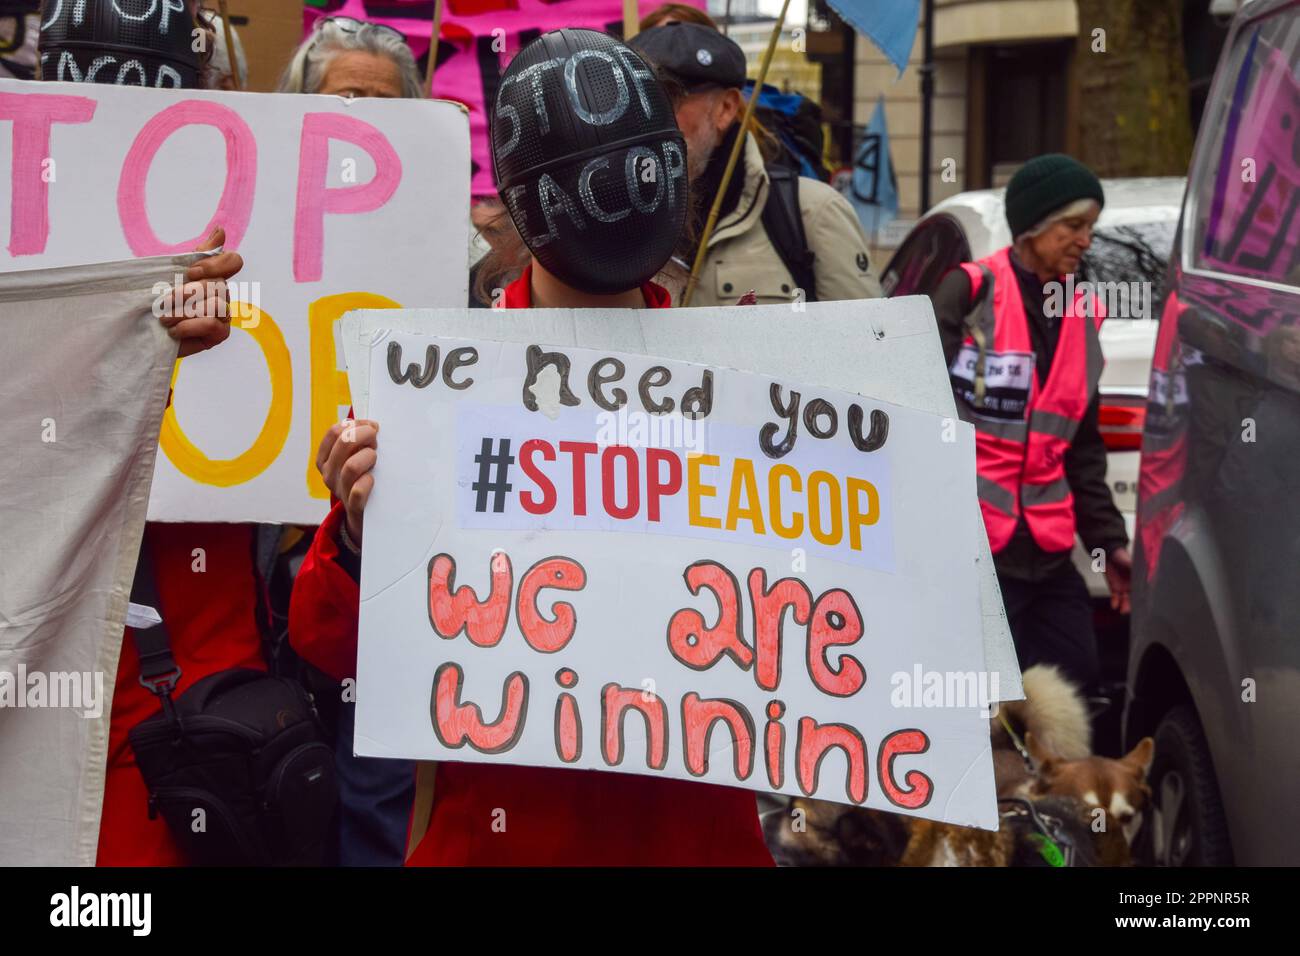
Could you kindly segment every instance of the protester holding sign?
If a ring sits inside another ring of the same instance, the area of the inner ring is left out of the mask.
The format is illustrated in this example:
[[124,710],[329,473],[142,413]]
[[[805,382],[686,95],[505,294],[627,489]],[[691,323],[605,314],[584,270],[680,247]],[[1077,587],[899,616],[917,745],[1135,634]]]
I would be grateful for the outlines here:
[[[529,267],[504,291],[504,307],[667,308],[667,292],[649,281],[668,259],[680,235],[688,204],[684,144],[663,90],[641,58],[608,36],[587,30],[561,30],[543,35],[518,54],[501,80],[491,129],[497,185],[513,220],[533,256]],[[519,766],[443,763],[438,765],[431,806],[417,798],[408,863],[419,865],[629,865],[770,865],[751,794],[710,785],[594,772]],[[297,578],[291,620],[291,640],[303,656],[342,678],[354,674],[364,508],[373,487],[379,428],[372,420],[333,427],[321,443],[317,465],[337,500]],[[494,827],[494,811],[510,806],[510,826]]]
[[[143,540],[132,599],[162,615],[179,675],[172,690],[178,695],[205,676],[233,667],[265,670],[258,616],[258,588],[253,559],[255,526],[234,524],[148,524]],[[161,20],[135,23],[118,18],[108,0],[85,8],[47,3],[43,18],[52,30],[40,40],[44,77],[121,85],[197,85],[203,64],[191,41],[191,30],[207,30],[196,18],[198,3],[189,4],[189,18],[178,18],[164,32]],[[151,809],[151,797],[127,737],[130,731],[162,708],[158,698],[144,686],[135,628],[151,629],[147,621],[129,615],[114,688],[98,858],[99,865],[174,865],[187,862],[165,821]],[[179,289],[168,290],[159,301],[161,319],[180,344],[181,358],[217,346],[229,337],[231,320],[226,282],[243,268],[239,254],[225,250],[192,266]],[[217,227],[199,249],[221,249],[226,241],[225,231]],[[119,58],[121,69],[107,68]]]
[[[280,92],[329,94],[348,97],[419,98],[424,94],[414,58],[402,35],[390,27],[343,16],[318,19],[310,37],[302,43],[292,59],[281,82]],[[399,865],[402,861],[412,796],[412,765],[402,761],[384,761],[355,757],[351,749],[356,703],[346,695],[338,715],[336,765],[339,774],[340,804],[338,846],[338,865],[347,866]],[[281,594],[271,596],[278,607]]]

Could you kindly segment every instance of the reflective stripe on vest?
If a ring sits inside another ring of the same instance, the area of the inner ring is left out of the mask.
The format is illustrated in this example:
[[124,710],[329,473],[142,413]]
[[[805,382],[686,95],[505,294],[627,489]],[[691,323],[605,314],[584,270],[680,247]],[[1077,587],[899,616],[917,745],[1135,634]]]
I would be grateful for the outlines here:
[[974,307],[966,319],[967,336],[950,370],[959,415],[976,428],[978,493],[992,551],[996,553],[1008,545],[1022,514],[1038,546],[1050,552],[1068,550],[1073,544],[1075,529],[1073,500],[1064,469],[1064,458],[1096,390],[1104,366],[1098,333],[1103,316],[1101,304],[1078,293],[1066,309],[1046,383],[1039,382],[1025,308],[1008,247],[976,263],[961,265],[970,277]]

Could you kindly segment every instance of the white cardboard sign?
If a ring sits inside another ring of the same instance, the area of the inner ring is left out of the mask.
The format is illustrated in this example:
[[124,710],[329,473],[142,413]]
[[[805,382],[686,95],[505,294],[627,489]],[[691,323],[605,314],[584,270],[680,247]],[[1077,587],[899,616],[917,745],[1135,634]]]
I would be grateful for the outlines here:
[[[361,598],[356,753],[373,756],[512,763],[651,774],[809,796],[990,828],[997,826],[986,705],[1002,695],[987,683],[978,571],[973,430],[922,410],[786,379],[628,352],[379,331],[370,340],[368,414],[381,422],[382,445],[366,519]],[[933,674],[962,675],[962,700],[922,696],[919,684]]]
[[[344,317],[339,326],[357,415],[369,415],[369,333],[383,328],[514,342],[561,342],[595,349],[656,355],[696,363],[714,364],[817,384],[849,393],[869,394],[883,400],[929,412],[954,422],[958,420],[949,374],[943,355],[932,305],[924,295],[891,299],[809,303],[797,310],[784,306],[650,310],[486,310],[440,309],[360,311]],[[1020,673],[987,540],[981,524],[974,559],[978,574],[984,652],[990,674],[997,674],[1002,701],[1023,698]]]
[[0,272],[188,252],[218,223],[227,230],[227,245],[243,255],[246,267],[232,284],[232,297],[255,308],[234,311],[232,337],[218,349],[181,361],[164,425],[149,512],[151,520],[285,521],[315,523],[326,512],[328,495],[314,468],[315,447],[326,427],[344,414],[351,400],[334,335],[336,320],[349,309],[421,305],[463,306],[467,295],[469,160],[468,124],[462,107],[445,102],[140,89],[105,85],[0,81],[0,180],[10,187],[0,189]]

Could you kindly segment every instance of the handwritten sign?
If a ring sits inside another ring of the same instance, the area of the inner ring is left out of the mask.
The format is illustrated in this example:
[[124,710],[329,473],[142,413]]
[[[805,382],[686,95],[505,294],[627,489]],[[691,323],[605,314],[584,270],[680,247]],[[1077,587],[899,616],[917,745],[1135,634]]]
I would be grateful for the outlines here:
[[[987,827],[996,826],[986,704],[1000,695],[976,691],[986,672],[978,582],[973,433],[967,425],[917,409],[785,379],[631,352],[382,331],[369,341],[368,408],[385,435],[367,511],[362,575],[356,751],[371,756],[512,763],[661,775],[823,798]],[[970,695],[941,699],[919,693],[928,674],[960,675]]]
[[284,521],[314,523],[326,513],[329,496],[314,467],[315,446],[328,425],[345,413],[351,401],[334,332],[335,322],[346,310],[404,305],[463,305],[467,296],[468,200],[468,128],[461,108],[440,102],[133,89],[111,86],[0,81],[0,180],[11,186],[0,190],[0,231],[7,229],[0,271],[188,252],[219,223],[246,266],[232,284],[232,335],[220,348],[179,362],[164,426],[149,514],[152,520]]

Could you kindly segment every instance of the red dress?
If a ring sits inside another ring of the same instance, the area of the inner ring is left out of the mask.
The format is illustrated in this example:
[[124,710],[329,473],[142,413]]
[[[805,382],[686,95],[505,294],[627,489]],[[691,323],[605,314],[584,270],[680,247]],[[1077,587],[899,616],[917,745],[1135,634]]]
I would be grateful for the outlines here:
[[[744,790],[645,775],[480,763],[441,762],[438,766],[429,826],[407,865],[606,866],[773,866],[762,837],[754,793]],[[337,503],[320,529],[295,582],[290,615],[290,641],[302,657],[340,680],[355,673],[359,586],[338,561],[337,533],[344,509]],[[530,307],[529,269],[505,290],[505,308]],[[648,307],[668,308],[668,292],[649,282],[641,287]]]
[[[173,656],[183,672],[175,692],[178,696],[201,678],[232,667],[266,670],[256,616],[258,580],[253,559],[254,525],[245,524],[148,523],[141,546],[150,549],[161,613],[171,638]],[[139,658],[128,628],[123,640],[112,701],[107,768],[97,859],[100,866],[177,866],[187,864],[162,817],[148,818],[148,791],[126,737],[134,726],[162,710],[158,698],[139,683]],[[194,551],[202,548],[201,565]]]

